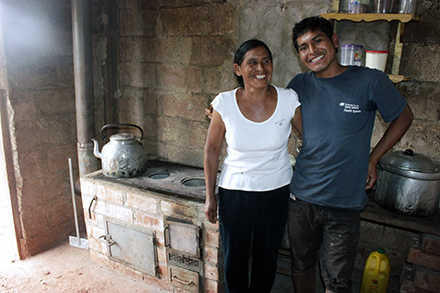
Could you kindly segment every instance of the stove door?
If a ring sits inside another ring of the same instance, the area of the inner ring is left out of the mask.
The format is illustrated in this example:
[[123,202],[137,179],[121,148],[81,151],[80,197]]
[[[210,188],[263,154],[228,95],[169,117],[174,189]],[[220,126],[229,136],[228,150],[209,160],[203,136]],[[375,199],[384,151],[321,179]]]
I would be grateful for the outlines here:
[[177,252],[181,252],[185,254],[193,257],[200,258],[200,238],[201,228],[191,223],[169,218],[167,218],[164,221],[165,230],[164,228],[165,242],[165,246],[170,249]]
[[105,237],[108,246],[108,250],[110,258],[144,272],[152,276],[156,276],[157,268],[155,236],[154,232],[148,231],[141,231],[125,225],[118,224],[113,222],[107,221],[106,223],[107,229],[107,233]]

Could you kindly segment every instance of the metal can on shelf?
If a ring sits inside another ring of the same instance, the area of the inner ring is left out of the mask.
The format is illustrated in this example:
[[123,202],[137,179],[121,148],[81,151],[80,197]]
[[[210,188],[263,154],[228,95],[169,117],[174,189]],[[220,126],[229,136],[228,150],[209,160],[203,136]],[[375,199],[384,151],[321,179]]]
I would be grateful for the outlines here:
[[397,1],[395,0],[374,0],[373,7],[373,13],[395,13],[396,11],[396,5]]
[[399,2],[398,13],[405,14],[409,14],[407,13],[414,14],[416,9],[416,4],[417,0],[400,0]]

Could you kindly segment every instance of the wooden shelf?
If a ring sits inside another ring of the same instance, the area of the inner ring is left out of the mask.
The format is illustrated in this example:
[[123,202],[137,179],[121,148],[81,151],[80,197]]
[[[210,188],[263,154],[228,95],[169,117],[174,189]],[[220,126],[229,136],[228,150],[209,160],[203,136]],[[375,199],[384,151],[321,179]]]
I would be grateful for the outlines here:
[[361,14],[347,13],[323,13],[325,14],[320,14],[320,16],[329,20],[335,20],[339,21],[343,20],[347,20],[355,22],[359,22],[363,21],[368,22],[383,20],[390,22],[391,21],[399,21],[403,23],[406,23],[412,20],[418,20],[414,14],[383,14],[365,13]]
[[433,235],[440,236],[440,210],[432,216],[412,216],[400,214],[386,209],[377,204],[374,199],[374,190],[367,193],[369,200],[369,204],[361,214],[361,219],[365,221],[371,222],[382,225],[388,226],[418,233],[425,233]]
[[[355,22],[367,22],[382,21],[382,20],[390,22],[393,21],[398,21],[397,32],[395,37],[394,56],[391,72],[389,75],[390,80],[394,83],[398,83],[404,81],[409,81],[410,78],[399,74],[399,70],[400,66],[403,44],[401,41],[404,31],[404,24],[410,21],[415,20],[420,20],[413,14],[387,14],[365,13],[358,14],[352,13],[324,13],[319,15],[329,20],[339,21],[344,20]],[[339,7],[339,0],[333,0],[333,4],[332,7],[333,11],[338,11]],[[336,23],[335,25],[335,33],[336,31]]]

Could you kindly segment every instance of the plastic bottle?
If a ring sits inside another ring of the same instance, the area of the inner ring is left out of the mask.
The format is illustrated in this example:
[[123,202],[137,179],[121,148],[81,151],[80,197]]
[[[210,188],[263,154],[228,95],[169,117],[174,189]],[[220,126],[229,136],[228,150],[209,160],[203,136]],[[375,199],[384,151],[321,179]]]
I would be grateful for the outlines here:
[[360,293],[386,293],[388,284],[390,269],[389,260],[383,248],[379,248],[377,251],[373,251],[369,256],[366,262],[364,270]]

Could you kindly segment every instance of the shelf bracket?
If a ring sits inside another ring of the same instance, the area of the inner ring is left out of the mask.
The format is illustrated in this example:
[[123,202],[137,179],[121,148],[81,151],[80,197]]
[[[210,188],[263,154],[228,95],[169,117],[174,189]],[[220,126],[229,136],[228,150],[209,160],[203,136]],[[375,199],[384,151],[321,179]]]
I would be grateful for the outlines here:
[[332,9],[333,12],[338,13],[339,11],[340,4],[340,0],[333,0]]
[[403,44],[401,41],[401,37],[403,36],[404,32],[404,23],[403,23],[399,21],[398,23],[395,41],[394,56],[392,68],[392,75],[397,75],[399,74],[401,59]]
[[333,30],[334,34],[337,34],[338,24],[338,23],[335,19],[332,24],[333,26]]

